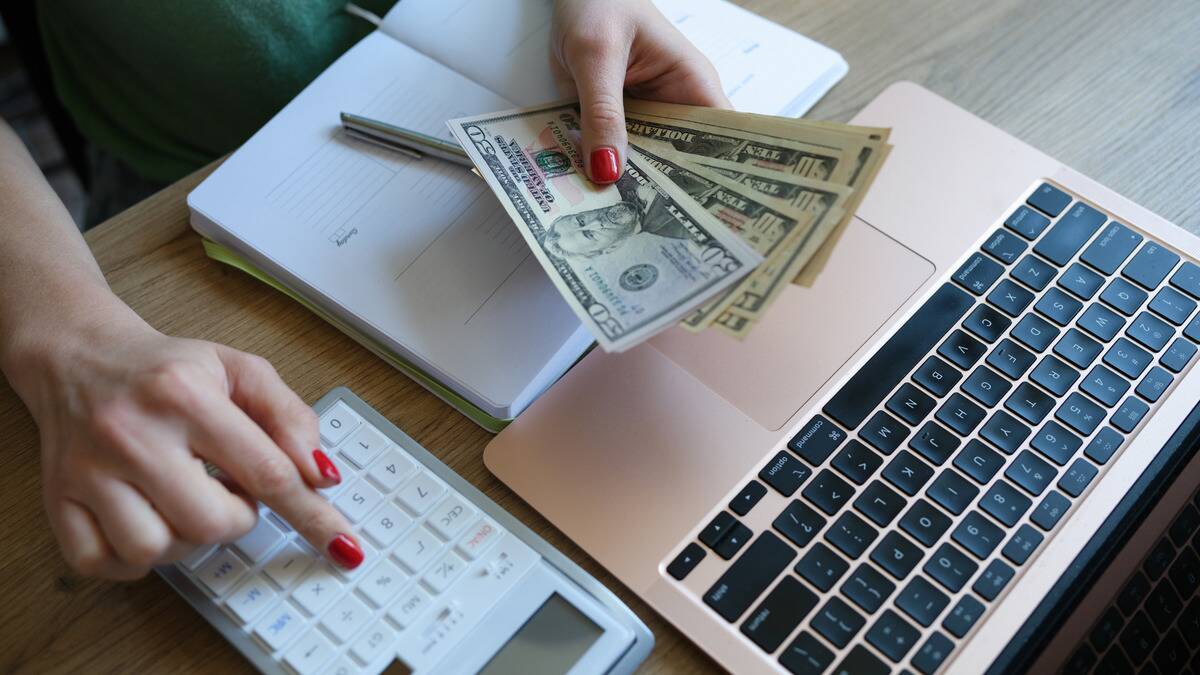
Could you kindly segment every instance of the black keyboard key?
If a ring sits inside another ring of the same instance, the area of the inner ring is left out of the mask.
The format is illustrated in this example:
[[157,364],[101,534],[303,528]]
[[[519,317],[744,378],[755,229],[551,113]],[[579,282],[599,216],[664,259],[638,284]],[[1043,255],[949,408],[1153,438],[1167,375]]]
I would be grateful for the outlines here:
[[927,495],[936,503],[956,515],[964,511],[979,493],[979,489],[953,470],[944,470],[928,488]]
[[1045,531],[1052,530],[1070,507],[1070,500],[1057,491],[1051,491],[1039,504],[1031,516],[1031,521]]
[[1084,252],[1080,259],[1104,273],[1110,275],[1114,273],[1144,238],[1115,221],[1111,221]]
[[1105,281],[1101,275],[1076,262],[1058,279],[1059,286],[1085,300],[1090,300],[1100,289]]
[[1184,546],[1189,538],[1200,529],[1200,511],[1194,506],[1190,504],[1186,504],[1173,522],[1169,529],[1169,534],[1173,542],[1178,546]]
[[1130,387],[1129,381],[1102,365],[1096,365],[1088,374],[1081,387],[1083,391],[1091,395],[1107,407],[1114,407]]
[[1003,266],[980,253],[974,253],[955,273],[952,278],[963,287],[975,295],[983,295],[1004,272]]
[[1106,427],[1100,430],[1084,450],[1085,456],[1100,464],[1106,463],[1120,446],[1123,441],[1123,437],[1113,429]]
[[814,466],[818,466],[831,454],[835,451],[846,438],[846,433],[821,415],[816,415],[788,442],[788,447],[799,456]]
[[792,675],[822,675],[833,662],[834,653],[827,648],[815,637],[806,631],[802,631],[797,637],[780,655],[779,661]]
[[771,653],[781,645],[783,641],[818,604],[818,596],[793,577],[785,576],[780,582],[748,616],[741,626],[740,631],[766,652]]
[[1193,598],[1181,615],[1178,626],[1188,644],[1194,649],[1200,649],[1200,598]]
[[825,524],[827,520],[810,507],[798,500],[793,500],[788,505],[773,522],[772,526],[800,548],[806,547]]
[[1101,422],[1106,414],[1103,408],[1078,393],[1072,393],[1056,411],[1055,417],[1084,436],[1090,435]]
[[987,513],[1006,526],[1012,528],[1033,504],[1031,500],[1005,481],[1001,480],[991,486],[980,501],[980,507]]
[[718,556],[726,560],[732,559],[753,536],[753,532],[747,526],[737,521],[715,546],[714,549]]
[[858,644],[848,654],[834,669],[833,675],[886,675],[891,672],[890,667],[886,665],[864,647]]
[[1049,219],[1036,211],[1022,205],[1015,210],[1005,221],[1005,226],[1029,240],[1036,239],[1049,224]]
[[1132,379],[1137,379],[1142,373],[1153,361],[1153,356],[1144,350],[1125,338],[1119,338],[1105,355],[1103,361],[1110,366]]
[[1197,351],[1197,347],[1186,340],[1178,337],[1160,358],[1159,362],[1166,368],[1175,373],[1179,373],[1185,368]]
[[1003,279],[987,297],[987,301],[1011,317],[1019,316],[1026,308],[1034,298],[1033,293],[1008,279]]
[[972,586],[972,591],[989,601],[994,600],[1016,573],[1011,566],[997,559],[992,561]]
[[786,451],[779,451],[771,461],[759,472],[758,477],[773,488],[785,496],[791,496],[811,474],[812,470]]
[[935,422],[931,421],[925,424],[909,442],[910,447],[928,460],[939,465],[945,462],[961,442],[959,438]]
[[897,614],[890,609],[883,612],[866,634],[866,640],[875,647],[886,657],[895,663],[900,663],[912,649],[920,637],[920,632]]
[[1157,580],[1164,574],[1175,557],[1176,553],[1174,548],[1168,539],[1164,538],[1158,542],[1147,556],[1143,564],[1143,569],[1147,575],[1152,580]]
[[1102,345],[1074,328],[1070,328],[1054,347],[1054,353],[1062,357],[1080,369],[1084,369],[1092,363],[1102,350]]
[[1024,449],[1006,469],[1004,475],[1026,491],[1035,496],[1039,496],[1053,481],[1057,474],[1056,470],[1050,465],[1029,451]]
[[950,598],[922,576],[918,575],[910,581],[897,597],[895,605],[920,625],[927,627],[933,623],[949,603]]
[[1154,296],[1149,305],[1149,309],[1173,324],[1177,326],[1183,326],[1196,308],[1196,301],[1169,287],[1164,287]]
[[1155,242],[1151,241],[1146,243],[1122,270],[1122,275],[1148,289],[1155,289],[1179,261],[1180,257],[1176,254]]
[[706,555],[706,551],[693,541],[687,545],[673,560],[666,568],[667,572],[676,580],[683,580],[699,563]]
[[936,419],[959,434],[965,436],[970,434],[983,420],[986,413],[983,408],[971,402],[961,394],[954,393],[936,413]]
[[991,407],[996,406],[1003,397],[1012,386],[1010,382],[991,369],[986,366],[978,366],[963,384],[962,390],[967,394],[986,406]]
[[1002,455],[992,450],[978,440],[972,439],[957,455],[952,464],[981,485],[987,484],[996,473],[1003,466],[1005,461]]
[[958,592],[978,569],[978,565],[948,543],[943,543],[924,566],[923,571],[952,593]]
[[825,538],[838,549],[852,559],[861,555],[874,541],[878,535],[878,531],[850,511],[841,515],[825,533]]
[[934,632],[926,640],[916,654],[912,657],[911,664],[923,675],[931,675],[938,670],[948,655],[953,651],[954,643],[942,633]]
[[959,601],[943,621],[942,627],[956,637],[961,638],[967,634],[985,610],[985,606],[973,597],[966,595]]
[[836,421],[848,428],[856,428],[866,417],[912,370],[914,366],[964,315],[973,304],[972,296],[947,284],[940,287],[870,359],[863,365],[825,406],[824,412]]
[[[1153,662],[1161,673],[1176,673],[1187,672],[1188,663],[1190,652],[1183,638],[1178,630],[1171,630],[1165,635],[1152,655]],[[1200,663],[1200,657],[1196,660]]]
[[811,583],[819,590],[823,592],[829,591],[845,573],[849,568],[849,564],[831,549],[820,542],[815,542],[794,568],[796,572]]
[[910,383],[903,383],[885,404],[886,408],[910,426],[916,426],[932,411],[935,405],[935,400]]
[[941,359],[935,356],[930,356],[913,375],[913,380],[936,396],[941,397],[946,395],[962,377],[961,373]]
[[1118,430],[1128,433],[1132,432],[1149,411],[1149,406],[1142,401],[1133,397],[1129,397],[1122,404],[1114,414],[1111,420],[1111,424]]
[[1105,341],[1111,341],[1125,325],[1125,319],[1103,305],[1099,304],[1091,304],[1077,322],[1078,326],[1099,339]]
[[935,471],[907,451],[902,451],[886,466],[882,474],[885,479],[905,493],[911,496],[916,494],[932,476]]
[[1011,340],[1005,339],[994,348],[987,358],[987,363],[1012,379],[1017,379],[1027,371],[1033,364],[1036,357],[1027,350]]
[[984,439],[990,442],[1006,454],[1012,454],[1031,433],[1031,429],[1003,410],[994,413],[985,425],[981,428],[980,434]]
[[734,562],[705,594],[704,601],[728,622],[736,621],[775,579],[786,569],[796,555],[793,549],[781,539],[770,532],[764,532],[757,537],[740,557]]
[[832,597],[819,611],[810,622],[810,626],[838,648],[845,647],[862,628],[865,624],[865,619],[856,611],[838,597]]
[[1023,524],[1004,546],[1001,554],[1008,560],[1017,565],[1021,565],[1025,563],[1044,539],[1043,535],[1027,524]]
[[891,454],[910,433],[910,429],[902,423],[884,411],[878,411],[859,429],[859,437],[877,449],[885,454]]
[[1053,355],[1046,355],[1034,369],[1029,378],[1057,396],[1064,396],[1080,375],[1079,373],[1064,362]]
[[1043,183],[1027,198],[1027,203],[1052,217],[1057,217],[1071,202],[1071,197],[1061,190],[1047,183]]
[[1082,458],[1075,460],[1063,475],[1057,486],[1061,490],[1072,497],[1078,497],[1096,476],[1099,470]]
[[1059,266],[1065,265],[1087,242],[1106,220],[1103,214],[1091,207],[1078,202],[1056,222],[1034,247],[1034,251]]
[[1005,401],[1005,407],[1029,423],[1035,425],[1041,422],[1049,413],[1055,403],[1055,399],[1038,388],[1028,383],[1021,383],[1010,397]]
[[1034,449],[1061,466],[1066,464],[1082,444],[1082,440],[1054,421],[1049,421],[1038,432],[1030,444]]
[[1004,531],[976,511],[970,511],[955,529],[952,534],[952,539],[981,560],[986,559],[1001,542],[1005,535]]
[[849,501],[854,492],[853,488],[827,469],[820,472],[803,492],[803,496],[812,502],[828,515],[834,515]]
[[1043,290],[1053,279],[1057,272],[1055,268],[1034,255],[1025,255],[1011,271],[1011,276],[1037,291]]
[[969,369],[984,355],[986,348],[984,344],[960,330],[956,330],[938,347],[938,353],[963,370]]
[[729,507],[735,514],[743,516],[750,512],[766,493],[766,488],[759,482],[752,480],[729,502]]
[[1132,321],[1126,331],[1126,335],[1152,351],[1160,351],[1174,335],[1174,330],[1164,322],[1148,312],[1143,311]]
[[1182,612],[1183,606],[1178,595],[1171,584],[1159,583],[1147,598],[1143,608],[1156,627],[1161,632],[1166,631],[1172,624],[1177,616]]
[[841,592],[870,615],[880,608],[895,589],[895,585],[883,575],[868,564],[860,564],[841,587]]
[[711,548],[715,547],[733,527],[738,522],[733,516],[723,511],[718,513],[705,529],[700,532],[699,539],[707,546]]
[[930,547],[938,540],[951,524],[951,519],[923,499],[917,499],[899,521],[900,528],[926,547]]
[[876,480],[871,483],[854,502],[854,508],[881,527],[886,527],[900,512],[906,504],[903,497],[880,481]]
[[898,580],[904,580],[920,560],[924,552],[902,535],[893,531],[886,534],[870,555],[870,559]]
[[991,343],[998,339],[1011,324],[1011,320],[987,304],[980,304],[964,321],[963,326],[974,335],[987,342]]
[[1145,598],[1152,589],[1152,585],[1145,575],[1140,570],[1136,570],[1122,589],[1116,600],[1117,606],[1125,616],[1132,616],[1140,607]]
[[1101,294],[1099,299],[1126,316],[1132,316],[1145,301],[1149,295],[1144,291],[1123,279],[1115,278]]
[[1034,310],[1061,326],[1065,326],[1070,323],[1082,308],[1082,303],[1058,288],[1051,288],[1035,305]]
[[831,466],[858,485],[865,483],[883,463],[883,459],[874,451],[856,439],[852,439],[837,455],[831,462]]
[[1200,557],[1190,548],[1186,548],[1181,551],[1179,556],[1168,571],[1168,577],[1181,598],[1192,598],[1200,587]]
[[[1134,675],[1134,670],[1129,660],[1120,649],[1110,649],[1104,656],[1097,669],[1100,674],[1107,675]],[[1162,675],[1148,672],[1147,672],[1140,675]]]
[[1027,243],[1011,231],[1001,229],[994,232],[981,247],[983,251],[1006,265],[1013,264],[1027,248]]
[[1164,369],[1155,365],[1147,374],[1138,385],[1135,391],[1140,396],[1152,403],[1156,402],[1164,394],[1166,389],[1172,384],[1173,377]]

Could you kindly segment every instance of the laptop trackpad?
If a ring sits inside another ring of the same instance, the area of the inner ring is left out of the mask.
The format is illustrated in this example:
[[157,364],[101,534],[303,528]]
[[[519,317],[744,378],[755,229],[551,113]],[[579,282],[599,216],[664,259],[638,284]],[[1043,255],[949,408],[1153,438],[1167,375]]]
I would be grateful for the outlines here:
[[651,340],[652,345],[768,430],[779,430],[911,296],[936,271],[933,264],[857,217],[851,220],[809,288],[790,283],[745,341],[739,341],[713,328],[695,336],[677,327]]

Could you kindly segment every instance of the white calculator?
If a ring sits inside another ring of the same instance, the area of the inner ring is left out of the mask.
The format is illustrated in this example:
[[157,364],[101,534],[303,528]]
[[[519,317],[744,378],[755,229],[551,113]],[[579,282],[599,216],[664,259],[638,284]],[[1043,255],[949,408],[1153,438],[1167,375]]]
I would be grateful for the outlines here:
[[231,544],[204,548],[178,564],[157,571],[263,673],[329,674],[426,673],[544,674],[630,673],[646,658],[654,642],[650,631],[614,594],[451,470],[346,388],[337,388],[317,402],[322,446],[341,472],[342,484],[322,492],[350,519],[367,558],[350,573],[331,566],[274,513],[264,508],[254,530]]

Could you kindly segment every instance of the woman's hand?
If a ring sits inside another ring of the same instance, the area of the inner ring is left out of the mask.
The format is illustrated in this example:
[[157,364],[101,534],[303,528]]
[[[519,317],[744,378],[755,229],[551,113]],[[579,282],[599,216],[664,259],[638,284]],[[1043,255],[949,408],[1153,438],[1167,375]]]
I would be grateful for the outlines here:
[[[70,566],[82,574],[127,580],[145,575],[151,566],[178,560],[198,546],[233,540],[250,530],[256,521],[256,498],[277,511],[313,545],[343,567],[355,567],[363,558],[346,519],[313,489],[328,487],[340,481],[336,469],[320,450],[316,415],[288,388],[266,360],[209,342],[168,337],[150,328],[114,297],[112,307],[88,314],[104,318],[90,324],[72,324],[34,344],[26,340],[21,360],[5,362],[7,374],[35,417],[41,434],[43,493],[49,520]],[[207,475],[202,459],[224,471],[223,481]]]
[[584,151],[588,158],[590,179],[598,183],[611,183],[618,179],[623,170],[626,151],[626,134],[623,106],[623,91],[640,98],[676,103],[726,108],[731,107],[722,90],[716,71],[704,56],[647,0],[557,0],[552,44],[558,64],[575,85],[581,103]]

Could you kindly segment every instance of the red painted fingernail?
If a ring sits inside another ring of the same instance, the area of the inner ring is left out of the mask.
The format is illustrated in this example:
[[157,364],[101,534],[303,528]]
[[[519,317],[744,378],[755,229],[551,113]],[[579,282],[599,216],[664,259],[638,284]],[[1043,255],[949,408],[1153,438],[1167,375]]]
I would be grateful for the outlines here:
[[349,535],[339,533],[329,544],[327,549],[331,557],[342,567],[349,570],[357,568],[364,561],[364,553],[357,543]]
[[592,178],[594,182],[602,184],[613,183],[621,176],[618,164],[618,157],[616,151],[610,147],[601,147],[592,151],[590,158],[590,163]]
[[322,476],[339,484],[341,480],[340,474],[337,468],[323,451],[319,449],[315,449],[312,454],[318,469]]

